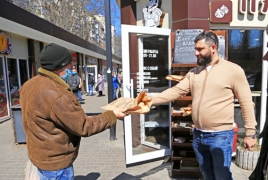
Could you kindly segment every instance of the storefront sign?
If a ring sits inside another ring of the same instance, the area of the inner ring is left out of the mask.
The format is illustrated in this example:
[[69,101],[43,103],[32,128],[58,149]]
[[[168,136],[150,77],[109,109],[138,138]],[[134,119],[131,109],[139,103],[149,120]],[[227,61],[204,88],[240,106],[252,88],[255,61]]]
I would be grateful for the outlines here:
[[158,50],[144,49],[143,53],[143,57],[156,58],[157,58]]
[[228,0],[219,0],[215,1],[215,0],[210,3],[210,21],[214,23],[228,23],[232,22],[232,1]]
[[0,54],[2,54],[6,55],[11,54],[11,50],[12,46],[10,40],[11,39],[4,34],[5,33],[0,33]]
[[[265,22],[266,17],[265,17],[268,12],[268,0],[217,0],[213,0],[210,4],[210,21],[213,23],[230,23],[231,26],[245,26],[246,21],[252,23],[250,26],[254,26],[258,27],[259,26]],[[250,20],[247,18],[242,18],[247,15],[250,16]],[[259,17],[262,16],[261,18]]]
[[78,57],[76,53],[72,53],[72,61],[73,63],[77,63],[77,57]]
[[258,13],[262,15],[263,15],[267,14],[268,10],[268,0],[259,0],[259,3],[258,0],[239,0],[239,13],[244,14],[248,14],[246,13],[253,14]]
[[150,27],[162,27],[162,24],[165,13],[160,9],[161,5],[161,0],[148,0],[148,7],[145,6],[143,9],[144,18],[145,22],[145,26]]

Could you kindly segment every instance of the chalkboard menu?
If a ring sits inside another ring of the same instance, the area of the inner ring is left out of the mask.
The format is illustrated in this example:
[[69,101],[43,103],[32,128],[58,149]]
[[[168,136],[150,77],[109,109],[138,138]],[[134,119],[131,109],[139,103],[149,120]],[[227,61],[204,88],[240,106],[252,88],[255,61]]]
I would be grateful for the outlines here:
[[174,63],[189,64],[195,64],[197,60],[196,56],[195,55],[195,48],[194,50],[195,45],[194,40],[198,34],[199,34],[204,30],[200,29],[185,29],[183,30],[177,30],[175,33],[175,38],[174,57]]
[[225,53],[226,55],[225,50],[226,52],[225,45],[225,37],[223,36],[217,36],[219,41],[218,53],[219,55],[222,59],[226,59]]

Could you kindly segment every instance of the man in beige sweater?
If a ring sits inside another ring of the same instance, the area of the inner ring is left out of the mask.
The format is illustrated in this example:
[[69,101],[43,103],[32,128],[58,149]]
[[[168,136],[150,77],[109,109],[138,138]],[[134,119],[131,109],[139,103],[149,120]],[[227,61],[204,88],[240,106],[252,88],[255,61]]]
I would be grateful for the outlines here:
[[236,97],[239,101],[246,130],[246,136],[244,139],[244,147],[250,149],[256,144],[256,122],[254,112],[254,104],[252,100],[251,92],[243,69],[239,66],[231,62],[221,59],[218,54],[218,37],[213,33],[204,31],[197,36],[195,40],[195,54],[197,58],[197,63],[199,66],[192,69],[187,73],[186,77],[175,86],[164,91],[157,95],[153,96],[153,104],[161,104],[172,101],[191,92],[192,98],[192,118],[195,127],[193,133],[193,148],[200,166],[201,171],[205,180],[219,180],[217,179],[227,180],[232,179],[232,173],[230,172],[233,138],[234,108],[234,100]]

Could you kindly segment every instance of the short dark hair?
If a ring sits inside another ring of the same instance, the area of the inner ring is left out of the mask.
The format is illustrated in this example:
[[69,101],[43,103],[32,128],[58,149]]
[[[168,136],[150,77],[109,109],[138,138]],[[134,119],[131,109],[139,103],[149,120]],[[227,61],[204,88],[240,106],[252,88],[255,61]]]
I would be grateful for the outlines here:
[[204,31],[202,32],[195,38],[194,42],[196,43],[200,40],[205,39],[206,44],[207,43],[210,43],[211,45],[214,44],[217,46],[217,51],[218,49],[218,42],[219,44],[218,38],[214,33],[207,31],[209,32]]

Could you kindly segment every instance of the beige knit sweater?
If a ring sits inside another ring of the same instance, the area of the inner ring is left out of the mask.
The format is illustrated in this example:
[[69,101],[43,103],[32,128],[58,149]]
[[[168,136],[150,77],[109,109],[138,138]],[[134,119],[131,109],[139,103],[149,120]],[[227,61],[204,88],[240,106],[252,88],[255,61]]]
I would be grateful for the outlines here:
[[220,59],[214,64],[209,72],[202,66],[196,67],[192,69],[187,73],[186,77],[175,86],[166,90],[159,94],[153,96],[153,104],[161,104],[172,101],[191,92],[192,98],[192,118],[196,128],[206,130],[213,130],[217,131],[222,130],[229,130],[233,129],[234,117],[234,100],[236,97],[239,101],[246,130],[246,135],[253,135],[256,130],[255,126],[257,125],[254,112],[254,104],[252,100],[251,92],[244,71],[240,66],[228,61]]

